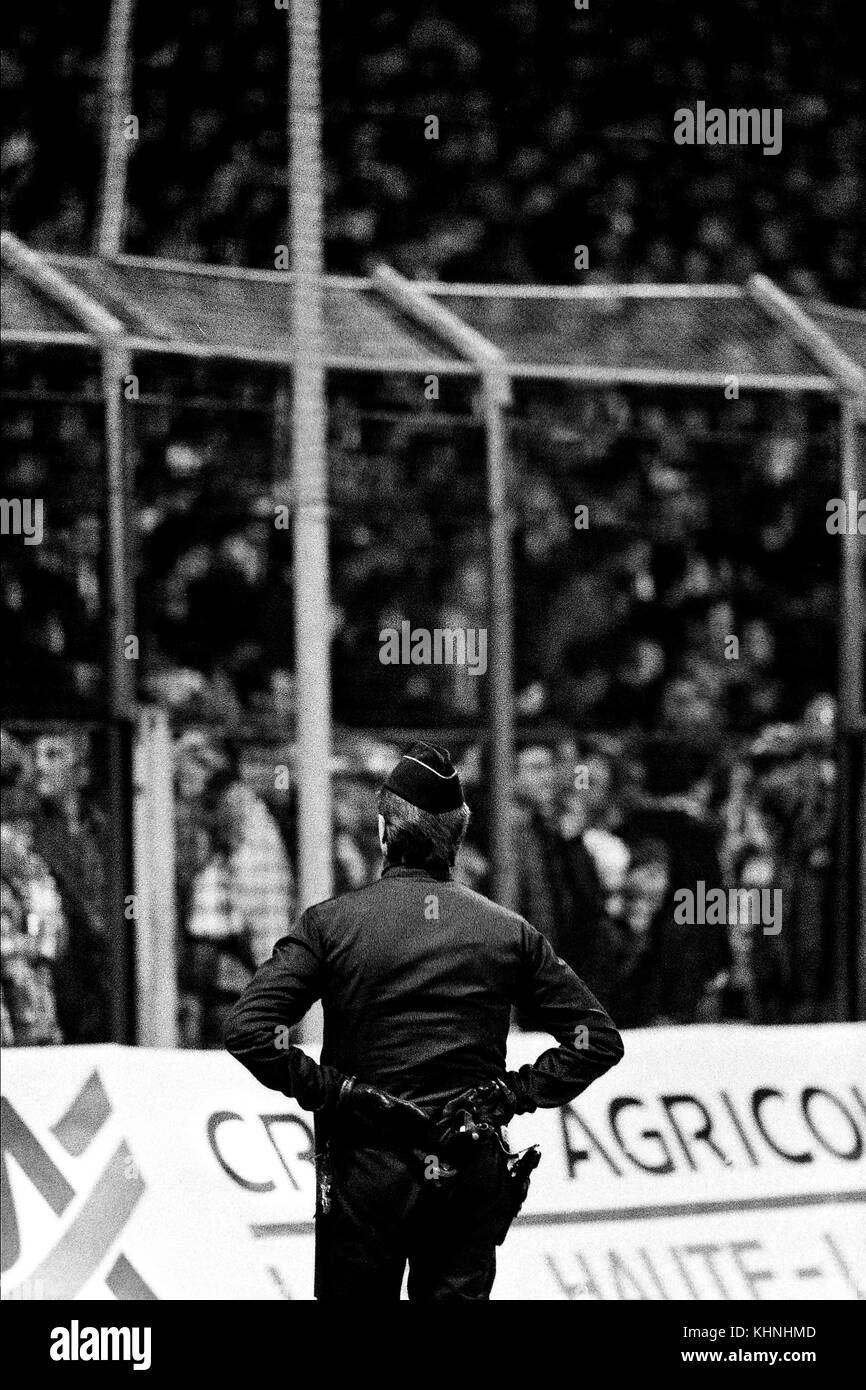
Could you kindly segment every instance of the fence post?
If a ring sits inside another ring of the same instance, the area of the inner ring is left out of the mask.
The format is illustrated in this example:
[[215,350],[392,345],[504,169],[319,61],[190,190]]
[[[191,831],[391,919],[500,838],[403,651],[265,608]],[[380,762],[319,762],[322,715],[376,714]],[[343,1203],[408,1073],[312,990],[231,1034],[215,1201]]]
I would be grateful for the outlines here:
[[[332,795],[330,778],[331,726],[330,656],[331,641],[328,538],[327,411],[323,342],[323,268],[319,13],[318,0],[293,0],[289,20],[289,108],[293,355],[294,389],[292,432],[296,706],[296,759],[298,802],[298,909],[332,895]],[[310,1041],[319,1026],[314,1018],[306,1023],[305,1036]]]
[[136,950],[135,969],[138,1025],[136,1041],[141,1047],[177,1047],[178,1008],[174,790],[172,738],[167,714],[159,708],[146,706],[141,709],[136,724],[133,765],[134,886],[136,902]]

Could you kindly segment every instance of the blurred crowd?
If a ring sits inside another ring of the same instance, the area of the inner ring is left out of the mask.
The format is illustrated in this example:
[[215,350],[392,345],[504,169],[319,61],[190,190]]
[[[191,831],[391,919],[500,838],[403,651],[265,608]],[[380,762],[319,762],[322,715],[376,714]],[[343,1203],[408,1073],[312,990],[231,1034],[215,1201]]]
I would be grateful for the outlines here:
[[[758,268],[796,294],[862,304],[865,116],[862,75],[847,8],[840,0],[781,0],[770,8],[755,0],[731,0],[723,12],[668,0],[604,7],[501,0],[491,7],[436,0],[401,8],[384,0],[329,0],[322,9],[327,254],[331,269],[356,272],[383,255],[404,272],[432,279],[572,282],[575,242],[591,248],[586,281],[739,281]],[[286,236],[286,15],[252,0],[220,8],[187,0],[171,7],[140,7],[136,16],[133,103],[140,129],[131,147],[129,249],[167,257],[269,267]],[[36,245],[61,250],[86,250],[92,233],[99,148],[99,75],[108,4],[54,6],[51,25],[38,24],[23,0],[10,0],[15,40],[3,57],[6,114],[2,169],[9,225]],[[751,148],[674,146],[674,111],[702,100],[707,106],[777,108],[783,112],[783,150],[772,159]]]
[[[515,847],[520,907],[590,983],[623,1027],[704,1020],[803,1021],[828,1016],[834,944],[830,899],[835,809],[833,678],[836,664],[838,546],[826,529],[826,502],[838,489],[836,424],[823,402],[531,385],[521,386],[509,426],[519,752]],[[590,247],[579,283],[738,281],[760,269],[796,295],[862,304],[865,119],[860,64],[837,2],[731,0],[721,22],[667,0],[621,8],[499,0],[493,9],[440,0],[402,8],[375,0],[330,0],[322,6],[327,267],[359,274],[382,258],[409,275],[445,280],[575,283],[574,243]],[[293,917],[293,778],[275,788],[276,738],[291,727],[296,705],[291,532],[273,524],[288,449],[276,375],[188,362],[182,371],[149,360],[143,398],[130,412],[139,697],[163,705],[174,719],[180,1037],[187,1046],[215,1045],[226,1009]],[[399,727],[435,729],[460,757],[475,816],[459,872],[472,887],[489,888],[484,724],[487,681],[452,667],[382,666],[379,634],[385,627],[484,628],[488,613],[483,442],[469,385],[449,383],[436,403],[423,401],[417,380],[343,376],[332,380],[329,445],[334,713],[343,730],[335,768],[334,874],[338,892],[361,885],[379,870],[372,792],[396,754]],[[217,8],[185,0],[171,7],[137,6],[127,249],[151,255],[269,268],[285,236],[285,14],[251,0]],[[0,588],[4,712],[15,717],[98,716],[104,711],[104,471],[99,386],[89,363],[7,350],[12,399],[3,423],[3,496],[45,498],[45,538],[38,546],[5,541]],[[105,801],[92,736],[70,728],[17,734],[12,723],[2,743],[2,1042],[95,1042],[107,1037],[106,959],[118,906],[107,903]],[[100,76],[108,3],[54,5],[49,25],[20,0],[7,0],[1,168],[5,223],[37,249],[86,252],[92,245],[99,163]],[[783,109],[783,152],[769,160],[755,149],[673,146],[673,111],[696,103]],[[695,883],[782,889],[783,931],[684,926],[673,919],[673,893]]]
[[[700,725],[662,728],[639,742],[606,737],[523,747],[519,757],[517,854],[520,911],[550,938],[559,953],[587,980],[622,1028],[735,1020],[757,1023],[807,1022],[833,1017],[835,805],[834,702],[825,695],[809,703],[798,723],[769,725],[737,745],[722,742]],[[710,889],[779,890],[781,905],[779,929],[756,917],[757,897],[749,911],[726,913],[718,923],[684,920],[681,892],[700,893],[699,883]]]
[[[712,402],[672,392],[661,404],[641,392],[525,389],[512,420],[516,697],[523,742],[517,785],[521,908],[595,987],[623,1026],[714,1018],[790,1021],[824,1016],[833,946],[829,902],[834,826],[831,686],[836,652],[837,548],[825,529],[826,499],[834,493],[835,452],[828,408],[816,402]],[[187,396],[222,395],[233,407],[191,410],[168,377],[133,414],[139,599],[139,697],[165,706],[179,731],[176,778],[180,1038],[190,1047],[216,1044],[227,1008],[291,921],[294,904],[292,779],[276,790],[273,740],[291,730],[296,707],[291,532],[274,528],[272,381],[214,380],[200,367],[183,383]],[[483,892],[489,885],[484,761],[474,741],[486,718],[486,680],[452,667],[382,666],[378,633],[387,626],[485,627],[488,613],[482,439],[458,391],[441,420],[420,410],[410,383],[393,378],[376,389],[340,391],[331,408],[333,709],[348,741],[337,779],[334,866],[338,891],[365,883],[377,870],[372,791],[394,757],[399,727],[429,727],[464,753],[477,815],[460,873]],[[82,742],[47,734],[4,752],[3,1036],[19,1041],[94,1041],[105,1035],[106,940],[101,816]],[[101,711],[100,454],[88,405],[46,409],[26,393],[5,419],[7,493],[37,485],[46,495],[45,537],[38,547],[7,541],[1,584],[6,710],[29,717]],[[710,886],[780,887],[786,916],[780,936],[709,928],[686,930],[672,919],[672,894],[701,878]],[[392,729],[389,744],[366,746],[362,729]],[[82,886],[75,868],[83,854],[94,867]],[[570,731],[594,731],[589,744]]]
[[[769,1023],[814,1021],[834,1017],[833,867],[836,826],[835,702],[826,694],[811,700],[797,723],[768,724],[750,738],[732,742],[694,723],[665,724],[651,735],[576,735],[560,727],[541,738],[522,738],[517,760],[513,834],[516,905],[596,992],[622,1028],[732,1020]],[[0,971],[3,1045],[105,1041],[109,922],[120,917],[106,908],[103,821],[92,793],[92,754],[87,735],[77,730],[18,738],[7,731],[3,735],[0,816],[3,854]],[[295,912],[293,751],[290,744],[238,742],[201,726],[180,731],[174,745],[179,1040],[184,1047],[220,1047],[226,1014],[256,969],[290,928]],[[375,825],[375,792],[400,750],[380,737],[346,732],[334,757],[334,892],[352,891],[375,879],[381,864]],[[474,819],[454,876],[476,891],[490,892],[486,753],[482,743],[464,743],[458,760]],[[702,882],[709,889],[779,890],[782,906],[780,930],[767,931],[754,912],[717,923],[683,923],[675,895]]]
[[[44,505],[44,533],[41,543],[27,546],[19,540],[4,539],[0,584],[0,676],[5,710],[24,716],[47,713],[48,704],[67,714],[97,709],[100,703],[104,640],[103,605],[103,507],[105,491],[101,443],[101,411],[94,385],[90,403],[77,405],[52,399],[52,383],[43,377],[43,363],[11,354],[4,359],[4,416],[0,430],[4,454],[0,474],[3,498],[40,498]],[[76,392],[82,376],[75,368],[61,377],[65,391]],[[18,386],[29,396],[27,405],[16,405]]]
[[0,924],[0,1037],[3,1044],[36,1045],[109,1041],[109,928],[122,919],[122,912],[108,901],[106,878],[107,843],[104,805],[95,784],[92,736],[83,729],[57,729],[22,738],[4,727],[0,736],[0,842],[2,846],[2,920]]
[[[650,729],[681,710],[711,726],[747,733],[766,721],[795,719],[809,697],[832,685],[836,661],[838,543],[826,528],[826,503],[838,490],[837,428],[831,408],[815,398],[724,401],[670,390],[660,400],[641,390],[584,390],[529,384],[520,390],[509,428],[515,605],[515,672],[519,715],[528,724],[554,718],[585,729]],[[138,694],[166,706],[176,718],[268,727],[291,719],[295,705],[292,531],[275,525],[279,450],[274,444],[273,381],[203,366],[187,368],[181,388],[166,368],[152,367],[155,405],[141,402],[131,415],[130,460],[136,475],[133,542],[138,576]],[[417,382],[394,377],[374,384],[341,383],[330,402],[331,628],[336,718],[355,725],[474,725],[485,716],[486,679],[454,667],[382,665],[380,633],[390,627],[484,629],[488,620],[484,446],[465,385],[438,409],[419,404]],[[0,587],[6,703],[19,714],[98,712],[104,635],[100,565],[103,476],[97,424],[92,406],[43,402],[38,381],[3,420],[3,494],[45,497],[45,534],[41,545],[6,544]]]
[[[769,720],[794,718],[809,697],[831,684],[835,661],[838,548],[826,531],[826,498],[833,495],[836,463],[828,412],[794,402],[756,409],[754,402],[727,402],[723,411],[695,401],[648,402],[637,393],[537,391],[524,391],[511,430],[515,656],[518,714],[529,723],[557,717],[573,726],[602,729],[653,728],[661,718],[700,718],[706,726],[748,731]],[[390,382],[387,419],[346,393],[332,403],[330,448],[332,568],[331,626],[336,718],[351,725],[475,724],[485,716],[486,681],[463,668],[381,665],[379,633],[389,628],[484,629],[489,615],[482,443],[478,430],[466,431],[466,417],[432,423],[412,407],[410,388]],[[247,494],[222,478],[239,454],[218,424],[211,435],[156,446],[148,502],[142,510],[143,693],[167,705],[178,718],[285,720],[294,708],[293,587],[290,533],[275,528],[269,488],[245,452]]]

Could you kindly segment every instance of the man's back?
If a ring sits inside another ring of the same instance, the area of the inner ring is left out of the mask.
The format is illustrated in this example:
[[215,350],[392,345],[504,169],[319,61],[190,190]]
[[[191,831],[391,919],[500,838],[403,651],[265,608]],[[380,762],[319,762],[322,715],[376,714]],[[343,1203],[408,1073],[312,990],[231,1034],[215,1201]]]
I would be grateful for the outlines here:
[[[559,1046],[544,1053],[533,1067],[524,1067],[527,1107],[562,1105],[621,1056],[621,1040],[601,1004],[537,931],[521,917],[461,885],[418,868],[388,866],[377,883],[308,908],[234,1008],[226,1038],[228,1049],[266,1085],[297,1097],[306,1108],[317,1110],[328,1104],[338,1077],[351,1076],[434,1110],[473,1084],[503,1076],[511,1008],[516,1007],[527,1024],[553,1036]],[[319,1000],[324,1004],[325,1031],[320,1067],[284,1041],[287,1031]]]
[[511,1007],[517,1001],[527,967],[530,929],[521,918],[456,882],[434,878],[423,870],[399,866],[387,870],[377,883],[316,906],[307,913],[308,928],[318,939],[323,962],[322,991],[325,1027],[322,1061],[423,1105],[442,1103],[481,1078],[493,1077],[503,1072]]

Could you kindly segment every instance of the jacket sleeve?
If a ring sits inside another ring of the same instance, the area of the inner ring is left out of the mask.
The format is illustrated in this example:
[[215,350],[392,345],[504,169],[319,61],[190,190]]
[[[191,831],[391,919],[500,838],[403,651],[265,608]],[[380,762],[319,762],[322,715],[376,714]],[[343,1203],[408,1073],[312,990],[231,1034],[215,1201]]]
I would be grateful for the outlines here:
[[545,936],[524,922],[520,984],[516,1003],[528,1024],[554,1036],[558,1045],[544,1052],[533,1065],[527,1064],[511,1076],[517,1090],[518,1112],[563,1106],[622,1059],[624,1048],[620,1034],[600,1003],[567,964],[557,956]]
[[345,1077],[339,1071],[317,1063],[289,1041],[289,1031],[321,996],[323,988],[323,948],[310,911],[302,915],[294,932],[277,942],[272,957],[262,965],[231,1011],[225,1033],[226,1049],[264,1085],[296,1099],[303,1109],[317,1111],[335,1098]]

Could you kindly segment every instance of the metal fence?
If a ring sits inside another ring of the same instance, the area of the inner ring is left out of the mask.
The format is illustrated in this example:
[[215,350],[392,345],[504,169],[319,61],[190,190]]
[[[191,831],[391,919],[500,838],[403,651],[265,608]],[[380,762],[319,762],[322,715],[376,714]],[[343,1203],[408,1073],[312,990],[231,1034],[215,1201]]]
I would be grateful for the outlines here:
[[[592,690],[614,678],[641,723],[641,682],[624,671],[652,653],[658,634],[611,630],[610,622],[642,575],[641,548],[665,549],[646,529],[648,506],[676,510],[696,473],[707,517],[696,524],[722,589],[763,550],[772,557],[762,587],[780,601],[793,572],[773,574],[772,553],[793,518],[807,566],[814,561],[818,611],[795,603],[775,665],[790,693],[804,698],[829,682],[829,661],[838,668],[844,760],[837,906],[850,931],[849,969],[855,976],[861,915],[857,815],[862,717],[862,604],[856,528],[829,534],[826,505],[855,493],[860,475],[858,369],[819,325],[762,282],[749,288],[601,287],[583,291],[409,285],[385,271],[371,281],[326,280],[324,360],[329,372],[331,632],[339,716],[351,722],[380,723],[394,707],[409,724],[489,720],[493,892],[514,899],[512,722],[541,703],[559,718],[616,720]],[[149,263],[123,257],[95,262],[33,255],[5,235],[8,270],[4,317],[25,433],[43,410],[55,429],[63,400],[85,425],[59,431],[64,460],[90,458],[104,482],[91,505],[101,519],[102,598],[95,625],[107,643],[102,714],[129,740],[139,695],[183,713],[227,721],[288,719],[310,705],[309,670],[297,652],[299,514],[288,464],[292,417],[291,276]],[[489,666],[483,684],[451,670],[383,668],[377,643],[386,602],[398,627],[421,608],[446,626],[489,631]],[[526,547],[546,546],[544,513],[561,532],[552,567],[573,566],[576,585],[538,583]],[[580,613],[569,644],[545,637],[552,594],[565,632]],[[325,712],[316,711],[318,774],[331,743]],[[93,350],[100,346],[104,410],[97,422]],[[62,361],[66,375],[58,396],[42,378]],[[836,584],[841,595],[839,635],[827,610]],[[72,476],[61,460],[50,474],[53,488]],[[57,690],[42,680],[43,710],[49,714]],[[863,323],[844,317],[848,350]],[[577,524],[581,505],[592,519],[583,534]],[[265,576],[270,612],[258,611]],[[67,349],[86,351],[73,368]]]

